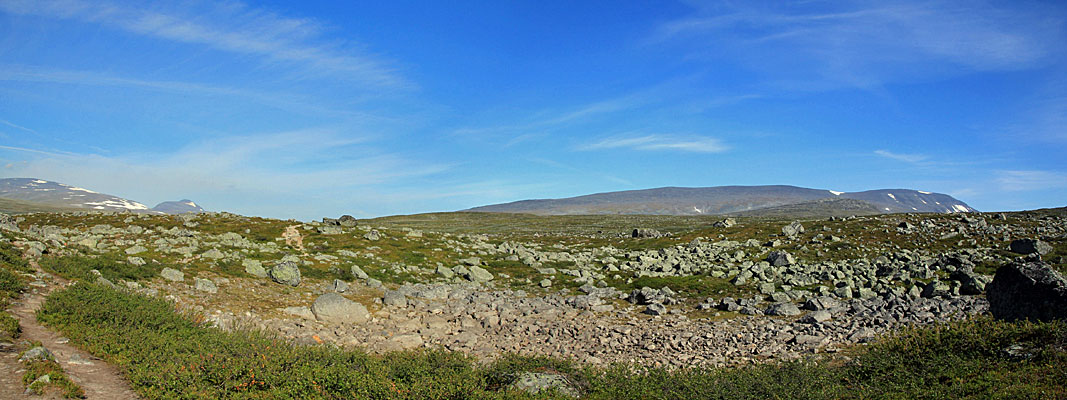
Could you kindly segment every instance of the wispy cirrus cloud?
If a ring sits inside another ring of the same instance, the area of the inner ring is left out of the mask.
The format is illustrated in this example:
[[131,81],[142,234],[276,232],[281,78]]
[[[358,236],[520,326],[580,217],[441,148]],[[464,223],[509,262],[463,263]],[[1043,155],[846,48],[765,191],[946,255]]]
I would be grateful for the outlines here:
[[846,86],[872,88],[890,81],[908,80],[978,71],[1020,70],[1039,66],[1065,50],[1062,11],[1052,7],[1006,7],[980,2],[919,1],[887,2],[848,1],[831,3],[817,2],[733,2],[716,1],[701,4],[692,16],[664,23],[653,36],[652,43],[683,42],[693,44],[695,57],[728,57],[732,60],[740,60],[782,82],[808,89]]
[[[170,80],[158,80],[142,79],[92,71],[61,69],[22,65],[0,65],[0,81],[45,83],[92,86],[107,86],[133,88],[162,92],[189,94],[204,96],[220,96],[235,97],[283,110],[307,114],[354,118],[371,118],[367,113],[351,110],[339,109],[324,105],[319,101],[291,93],[281,93],[199,83]],[[19,129],[29,129],[11,125]]]
[[890,159],[915,164],[921,163],[929,160],[928,156],[921,154],[897,153],[884,150],[875,150],[874,153],[879,156]]
[[379,87],[399,88],[412,86],[388,62],[379,57],[357,50],[353,46],[343,47],[320,38],[325,27],[319,22],[311,19],[288,17],[237,2],[200,2],[174,5],[149,2],[140,3],[70,0],[0,0],[0,11],[14,14],[39,16],[92,23],[152,38],[202,46],[221,51],[262,57],[271,64],[285,64],[300,68],[307,74],[325,73],[334,79]]
[[581,146],[577,149],[586,150],[627,149],[645,151],[672,151],[702,153],[720,153],[726,151],[730,148],[715,138],[700,136],[685,136],[650,134],[652,135],[609,137],[596,142]]

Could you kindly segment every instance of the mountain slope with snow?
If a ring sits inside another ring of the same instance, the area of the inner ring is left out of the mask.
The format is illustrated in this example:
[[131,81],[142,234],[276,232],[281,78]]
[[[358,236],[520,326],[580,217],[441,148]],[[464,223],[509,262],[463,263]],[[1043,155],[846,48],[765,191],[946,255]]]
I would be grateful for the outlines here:
[[[859,213],[892,213],[909,212],[942,213],[973,212],[977,211],[961,201],[944,194],[905,189],[888,189],[857,192],[846,192],[781,185],[764,186],[727,186],[696,188],[671,187],[602,193],[559,199],[524,200],[508,203],[476,207],[467,211],[525,213],[548,215],[610,214],[691,215],[759,214],[759,210],[774,209],[774,213],[803,209],[808,206],[815,207],[821,213],[835,214],[839,211],[855,211]],[[823,200],[846,200],[852,201],[824,201]]]
[[191,200],[184,199],[177,201],[169,201],[161,203],[152,208],[152,210],[164,213],[171,214],[202,213],[206,211],[203,208]]
[[149,212],[150,208],[142,203],[107,194],[99,193],[91,190],[55,182],[31,178],[7,178],[0,180],[0,198],[64,207],[106,211],[120,211]]
[[56,182],[33,178],[5,178],[0,180],[0,198],[18,202],[20,206],[16,209],[33,209],[33,204],[42,210],[51,209],[67,211],[75,210],[98,211],[125,211],[141,213],[172,213],[177,214],[189,212],[204,212],[204,210],[190,200],[183,200],[176,202],[163,202],[155,208],[150,208],[143,203],[83,188]]

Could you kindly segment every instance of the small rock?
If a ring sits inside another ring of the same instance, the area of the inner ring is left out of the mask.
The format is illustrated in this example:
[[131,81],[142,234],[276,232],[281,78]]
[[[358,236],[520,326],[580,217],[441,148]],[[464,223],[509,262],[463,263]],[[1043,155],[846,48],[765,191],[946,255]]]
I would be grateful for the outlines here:
[[245,271],[245,272],[252,276],[260,278],[266,278],[268,275],[267,271],[264,268],[259,260],[249,259],[245,259],[241,261]]
[[659,315],[663,315],[667,313],[667,309],[664,305],[657,303],[652,303],[654,304],[649,304],[643,313],[655,316]]
[[779,316],[794,316],[802,314],[798,307],[794,304],[790,302],[785,303],[780,303],[774,304],[767,308],[765,312],[766,315]]
[[368,278],[368,274],[361,269],[358,265],[352,265],[350,270],[353,277],[357,278],[358,279],[366,280]]
[[51,351],[46,348],[42,346],[36,346],[26,351],[19,359],[20,362],[30,362],[35,361],[54,360],[54,356]]
[[337,292],[338,293],[343,293],[347,291],[349,287],[348,283],[344,281],[339,279],[335,279],[332,286],[333,291]]

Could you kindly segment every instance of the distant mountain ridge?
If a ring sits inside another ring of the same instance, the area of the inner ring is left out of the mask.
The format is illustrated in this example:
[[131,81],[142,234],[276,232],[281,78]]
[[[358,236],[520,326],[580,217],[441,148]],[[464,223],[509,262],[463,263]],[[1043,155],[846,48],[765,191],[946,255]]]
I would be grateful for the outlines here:
[[125,211],[141,213],[161,213],[172,214],[190,212],[203,212],[204,210],[188,199],[177,202],[165,202],[153,208],[139,202],[104,193],[56,182],[33,178],[5,178],[0,180],[0,199],[14,200],[26,204],[34,204],[68,210]]
[[152,208],[152,210],[164,213],[171,214],[202,213],[206,211],[193,201],[186,199],[176,201],[169,201],[161,203]]
[[547,215],[613,214],[686,215],[758,215],[760,210],[773,210],[776,214],[793,208],[798,212],[804,212],[798,206],[809,205],[820,214],[834,214],[838,211],[852,210],[859,214],[915,212],[932,213],[953,213],[978,211],[949,195],[908,189],[884,189],[859,192],[843,192],[783,185],[766,185],[762,186],[726,186],[695,188],[673,187],[599,193],[567,198],[526,200],[471,208],[465,211],[524,213]]

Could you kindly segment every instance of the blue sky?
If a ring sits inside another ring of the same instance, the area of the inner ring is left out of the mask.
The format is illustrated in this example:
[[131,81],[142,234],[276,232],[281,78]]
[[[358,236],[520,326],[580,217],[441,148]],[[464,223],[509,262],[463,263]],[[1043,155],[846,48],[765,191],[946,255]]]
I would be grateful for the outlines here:
[[1067,5],[1059,1],[951,2],[577,2],[573,1],[487,2],[182,2],[0,0],[0,176],[50,179],[149,203],[188,197],[210,209],[283,218],[311,219],[347,213],[362,217],[460,209],[498,202],[667,186],[786,184],[843,191],[907,188],[948,193],[983,211],[1065,206],[1067,184]]

